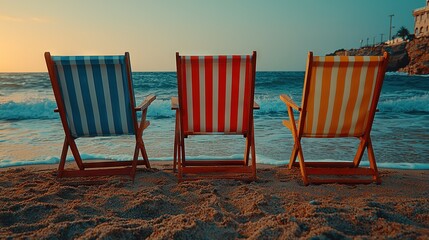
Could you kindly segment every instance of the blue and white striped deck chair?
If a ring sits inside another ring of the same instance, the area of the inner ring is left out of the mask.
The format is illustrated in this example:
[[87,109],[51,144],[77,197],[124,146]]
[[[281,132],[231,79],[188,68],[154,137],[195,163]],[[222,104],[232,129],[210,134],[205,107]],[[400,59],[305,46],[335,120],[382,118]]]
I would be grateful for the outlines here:
[[[147,108],[156,97],[150,94],[139,106],[135,106],[129,54],[114,56],[51,56],[49,52],[45,52],[45,58],[58,109],[54,110],[59,112],[61,120],[65,133],[65,138],[58,170],[58,177],[74,177],[108,175],[129,175],[134,179],[137,165],[145,165],[150,168],[149,162],[142,137],[144,129],[148,127],[150,122],[146,120]],[[136,142],[133,161],[111,161],[84,163],[81,158],[75,140],[80,137],[114,136],[117,135],[135,135]],[[80,170],[65,170],[65,162],[69,147]],[[142,116],[140,122],[137,121],[136,111],[142,111]],[[141,152],[143,160],[137,160]]]

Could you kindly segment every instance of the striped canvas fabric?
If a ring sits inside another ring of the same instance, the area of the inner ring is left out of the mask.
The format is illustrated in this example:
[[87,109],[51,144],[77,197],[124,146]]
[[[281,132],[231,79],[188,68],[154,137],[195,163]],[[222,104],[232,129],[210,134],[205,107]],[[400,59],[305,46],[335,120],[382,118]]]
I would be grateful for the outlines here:
[[192,133],[226,133],[243,134],[247,132],[249,124],[251,97],[251,88],[255,86],[252,82],[252,55],[235,55],[231,56],[180,56],[181,66],[181,87],[179,95],[181,99],[182,108],[181,108],[184,130],[185,134]]
[[129,87],[127,77],[127,68],[125,62],[125,56],[53,56],[52,58],[62,95],[68,124],[73,137],[106,136],[124,134],[134,134],[134,128],[131,110],[130,98],[135,96],[130,96]]
[[366,124],[376,84],[376,80],[379,69],[384,57],[372,56],[332,56],[322,57],[314,56],[309,87],[309,91],[303,136],[318,137],[337,137],[362,136],[366,128]]

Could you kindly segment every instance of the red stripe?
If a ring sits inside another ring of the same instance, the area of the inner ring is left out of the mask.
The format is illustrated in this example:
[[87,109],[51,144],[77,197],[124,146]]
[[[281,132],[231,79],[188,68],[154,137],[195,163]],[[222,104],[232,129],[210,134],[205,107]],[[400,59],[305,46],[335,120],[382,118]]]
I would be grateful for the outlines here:
[[199,77],[199,57],[195,56],[191,56],[192,86],[192,92],[193,112],[193,120],[194,132],[200,132],[200,95],[199,88],[200,90]]
[[252,69],[250,56],[246,56],[246,61],[245,80],[245,85],[244,100],[247,102],[244,102],[243,109],[243,117],[242,132],[247,132],[249,123],[249,119],[250,103],[251,87]]
[[238,108],[239,89],[240,73],[240,66],[241,56],[233,56],[232,61],[232,77],[231,92],[230,123],[230,132],[236,132],[237,128]]
[[182,103],[182,108],[183,112],[181,113],[182,115],[183,122],[184,132],[187,132],[188,130],[188,119],[187,100],[187,95],[186,84],[187,80],[186,71],[186,62],[185,57],[181,57],[181,81]]
[[211,56],[206,56],[205,59],[205,99],[206,107],[205,105],[206,113],[206,132],[212,132],[213,128],[212,126],[213,124],[213,71],[213,57]]
[[225,56],[219,56],[219,62],[218,66],[219,70],[218,76],[219,80],[219,84],[218,103],[218,132],[222,132],[224,131],[225,123],[225,116],[226,86],[226,69],[227,57]]

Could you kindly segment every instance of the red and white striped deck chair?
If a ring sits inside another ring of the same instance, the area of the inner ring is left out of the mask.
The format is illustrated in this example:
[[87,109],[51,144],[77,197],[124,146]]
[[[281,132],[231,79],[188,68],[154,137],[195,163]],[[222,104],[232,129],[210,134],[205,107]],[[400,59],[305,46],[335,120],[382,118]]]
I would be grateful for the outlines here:
[[[174,171],[177,163],[179,183],[184,177],[189,178],[209,177],[218,178],[247,178],[251,180],[256,180],[256,161],[253,116],[253,109],[260,108],[254,101],[256,58],[256,51],[252,55],[212,56],[181,56],[176,52],[178,88],[178,97],[172,97],[172,109],[176,111],[176,119],[174,149]],[[244,155],[243,160],[187,160],[185,156],[185,138],[191,135],[209,135],[212,134],[228,134],[243,135],[246,139]],[[251,151],[251,166],[249,166],[249,155]]]
[[[381,183],[377,168],[370,134],[383,82],[388,61],[388,53],[383,56],[329,56],[323,57],[315,56],[309,51],[301,106],[297,105],[289,96],[283,94],[279,97],[287,106],[289,119],[282,121],[284,125],[291,130],[295,142],[290,159],[289,168],[296,164],[295,160],[298,155],[300,168],[304,184],[315,183],[330,183],[334,182],[345,183]],[[326,138],[355,137],[361,139],[353,162],[305,162],[301,145],[301,140],[303,138]],[[370,168],[359,167],[365,148],[367,150]],[[300,111],[299,120],[297,125],[294,116],[293,109]]]

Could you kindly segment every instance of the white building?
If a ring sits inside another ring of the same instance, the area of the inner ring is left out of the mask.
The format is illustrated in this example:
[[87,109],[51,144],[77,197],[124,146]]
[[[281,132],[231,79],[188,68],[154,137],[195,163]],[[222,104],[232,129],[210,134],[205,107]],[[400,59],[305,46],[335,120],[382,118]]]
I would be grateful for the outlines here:
[[426,6],[422,8],[417,9],[413,11],[413,15],[415,18],[415,22],[414,33],[416,37],[427,36],[429,36],[429,0],[426,0]]

